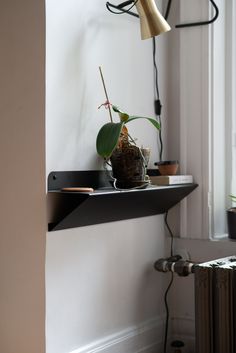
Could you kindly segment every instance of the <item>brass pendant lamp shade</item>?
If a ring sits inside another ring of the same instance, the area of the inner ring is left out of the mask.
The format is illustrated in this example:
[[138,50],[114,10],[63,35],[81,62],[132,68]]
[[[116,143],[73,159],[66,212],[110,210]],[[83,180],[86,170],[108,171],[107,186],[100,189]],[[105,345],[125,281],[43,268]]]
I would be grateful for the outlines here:
[[170,30],[171,28],[167,22],[161,14],[157,8],[155,1],[156,0],[138,0],[135,5],[137,9],[140,18],[141,34],[141,38],[144,39],[148,39],[150,38],[166,32]]

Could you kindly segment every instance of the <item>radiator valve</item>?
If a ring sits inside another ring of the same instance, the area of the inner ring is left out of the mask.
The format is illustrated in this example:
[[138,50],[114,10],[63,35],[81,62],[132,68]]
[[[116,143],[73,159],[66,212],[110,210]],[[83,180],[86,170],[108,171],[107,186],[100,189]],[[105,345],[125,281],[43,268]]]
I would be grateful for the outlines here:
[[159,259],[154,263],[154,267],[157,271],[162,272],[174,272],[178,274],[180,276],[187,276],[192,273],[194,272],[194,268],[195,264],[191,262],[184,260],[183,261],[181,255],[176,255],[165,259],[163,258]]

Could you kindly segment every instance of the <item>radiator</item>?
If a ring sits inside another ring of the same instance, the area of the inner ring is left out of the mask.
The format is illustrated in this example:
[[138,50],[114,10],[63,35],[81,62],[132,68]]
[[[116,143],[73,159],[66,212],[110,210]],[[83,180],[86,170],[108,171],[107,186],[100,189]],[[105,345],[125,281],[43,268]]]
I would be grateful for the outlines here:
[[236,353],[236,256],[233,256],[224,258],[196,265],[194,269],[195,275],[195,319],[196,341],[196,353]]

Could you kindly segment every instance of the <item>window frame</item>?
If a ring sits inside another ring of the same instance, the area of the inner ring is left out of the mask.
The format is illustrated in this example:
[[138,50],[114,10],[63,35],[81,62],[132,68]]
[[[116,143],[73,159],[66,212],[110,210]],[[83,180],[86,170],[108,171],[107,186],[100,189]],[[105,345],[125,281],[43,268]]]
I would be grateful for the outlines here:
[[[180,213],[180,238],[209,239],[210,209],[209,199],[210,191],[210,177],[209,158],[210,154],[209,131],[210,101],[210,92],[209,88],[210,84],[210,26],[199,26],[190,28],[181,29],[179,33],[180,47],[179,55],[180,65],[180,77],[179,81],[180,93],[180,165],[182,174],[192,174],[195,180],[199,185],[197,189],[187,198],[181,202]],[[205,19],[209,14],[209,6],[208,1],[180,0],[180,22],[183,23],[198,19]]]
[[[179,77],[180,101],[179,117],[180,121],[180,162],[182,174],[192,174],[199,187],[187,198],[181,202],[180,215],[180,237],[194,239],[218,239],[226,236],[226,210],[230,203],[229,195],[232,191],[229,176],[225,179],[225,170],[232,168],[232,141],[236,146],[236,126],[234,126],[234,135],[229,135],[232,130],[231,117],[236,116],[235,101],[234,102],[236,78],[235,69],[233,64],[236,60],[235,48],[236,36],[236,5],[234,0],[216,0],[219,8],[219,17],[213,25],[181,29],[179,33],[180,47],[179,51],[180,73]],[[208,1],[180,0],[180,23],[189,22],[193,20],[211,18],[213,9]],[[236,147],[233,158],[236,165]],[[230,141],[225,149],[226,142]],[[215,231],[218,226],[219,231]]]
[[[235,61],[235,24],[236,20],[235,11],[235,3],[233,0],[223,1],[218,0],[221,16],[218,22],[212,28],[212,38],[211,73],[212,77],[211,84],[211,104],[212,106],[210,119],[211,133],[210,139],[211,143],[211,169],[212,171],[210,180],[212,192],[211,195],[211,210],[210,227],[211,231],[210,235],[212,239],[219,239],[227,236],[226,210],[231,204],[229,196],[234,190],[232,189],[233,161],[233,135],[235,135],[235,122],[233,125],[233,118],[235,115],[235,103],[233,98],[235,95],[235,69],[233,64]],[[235,165],[234,167],[234,175],[235,173]]]

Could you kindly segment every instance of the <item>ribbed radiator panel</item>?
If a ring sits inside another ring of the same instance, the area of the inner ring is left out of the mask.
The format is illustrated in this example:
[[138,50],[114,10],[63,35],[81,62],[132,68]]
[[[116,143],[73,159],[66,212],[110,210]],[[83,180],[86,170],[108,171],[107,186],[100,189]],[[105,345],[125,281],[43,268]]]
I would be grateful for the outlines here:
[[195,269],[195,314],[196,336],[196,353],[236,353],[236,333],[235,329],[236,313],[236,256],[233,256],[224,258],[197,265]]

